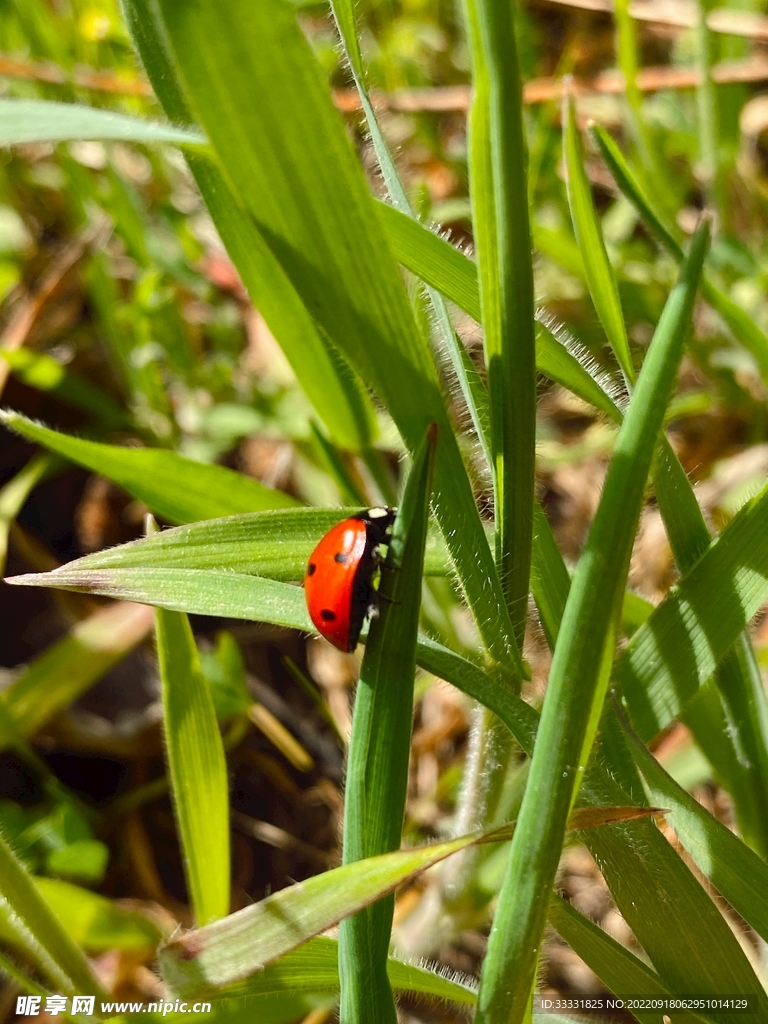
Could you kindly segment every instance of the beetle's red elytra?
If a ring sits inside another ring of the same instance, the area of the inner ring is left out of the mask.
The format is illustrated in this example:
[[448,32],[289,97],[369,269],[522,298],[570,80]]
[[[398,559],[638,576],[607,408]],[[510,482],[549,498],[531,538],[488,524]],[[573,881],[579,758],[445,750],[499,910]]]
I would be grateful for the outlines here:
[[377,592],[373,586],[374,573],[380,561],[379,547],[388,542],[396,512],[390,507],[375,507],[342,521],[329,530],[319,542],[309,558],[304,581],[306,602],[311,619],[320,634],[338,649],[348,653],[355,650],[365,618],[377,612]]

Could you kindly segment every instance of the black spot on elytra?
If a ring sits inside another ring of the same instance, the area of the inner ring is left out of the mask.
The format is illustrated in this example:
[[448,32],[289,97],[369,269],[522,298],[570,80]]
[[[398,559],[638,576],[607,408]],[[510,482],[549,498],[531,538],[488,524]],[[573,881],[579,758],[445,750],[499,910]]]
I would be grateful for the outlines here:
[[334,561],[341,564],[345,564],[348,560],[348,555],[342,552],[337,552],[334,557]]
[[316,570],[316,564],[314,563],[309,563],[309,564],[307,568],[307,575],[309,576],[313,575]]
[[324,621],[331,622],[336,620],[336,613],[328,609],[324,609],[320,611],[321,617]]

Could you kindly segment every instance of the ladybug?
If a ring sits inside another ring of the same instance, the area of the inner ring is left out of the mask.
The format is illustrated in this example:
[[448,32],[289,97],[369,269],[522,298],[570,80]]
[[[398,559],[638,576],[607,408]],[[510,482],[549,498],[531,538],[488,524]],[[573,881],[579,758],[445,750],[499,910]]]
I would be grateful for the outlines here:
[[338,649],[348,653],[355,650],[366,615],[373,617],[378,613],[377,592],[373,586],[373,577],[381,558],[379,546],[388,542],[396,512],[390,507],[376,507],[344,520],[333,527],[319,542],[309,558],[304,581],[305,595],[309,614],[319,633]]

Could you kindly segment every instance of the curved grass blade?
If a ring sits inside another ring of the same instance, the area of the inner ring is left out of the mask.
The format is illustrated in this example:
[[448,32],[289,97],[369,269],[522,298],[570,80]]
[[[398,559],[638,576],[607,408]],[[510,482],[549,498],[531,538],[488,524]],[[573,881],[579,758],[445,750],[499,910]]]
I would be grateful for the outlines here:
[[[348,916],[361,910],[447,857],[474,844],[507,841],[514,830],[514,822],[483,834],[466,836],[428,846],[393,852],[344,865],[290,886],[261,901],[203,928],[188,933],[168,943],[158,954],[163,978],[182,997],[232,984],[263,968]],[[570,829],[595,828],[657,813],[645,808],[607,807],[573,811],[569,824]]]
[[167,143],[179,146],[203,146],[206,141],[201,133],[188,129],[159,124],[126,115],[75,104],[36,100],[0,99],[0,147],[35,142],[58,142],[70,140],[109,140],[145,143]]
[[190,6],[160,0],[157,6],[182,84],[235,192],[305,304],[335,347],[385,403],[412,454],[416,451],[430,422],[438,423],[440,434],[435,471],[435,510],[484,642],[494,657],[517,676],[525,671],[511,631],[501,588],[456,440],[453,434],[428,347],[415,322],[399,270],[387,246],[368,187],[338,112],[334,109],[325,79],[289,7],[280,0],[265,0],[257,5],[241,0],[228,4],[226,20],[211,0]]
[[604,330],[628,384],[634,383],[635,373],[616,281],[606,250],[602,232],[592,198],[591,187],[585,168],[582,142],[577,123],[573,96],[568,96],[564,101],[563,119],[565,126],[564,148],[568,197],[574,230],[584,266],[589,291]]
[[[436,435],[431,429],[413,463],[398,512],[383,572],[380,592],[383,603],[380,618],[371,624],[356,693],[347,765],[343,843],[343,863],[348,864],[400,848],[405,809],[412,728],[413,691],[424,554]],[[397,1023],[397,1015],[387,974],[387,960],[395,898],[389,897],[343,922],[339,934],[339,971],[341,983],[341,1019],[347,1024]]]
[[[407,269],[435,288],[480,323],[482,319],[476,264],[439,235],[389,205],[381,203],[377,209],[396,259]],[[536,362],[538,370],[601,411],[611,418],[616,420],[618,411],[612,400],[593,376],[558,339],[548,325],[550,319],[541,310],[536,316]]]
[[299,502],[284,493],[267,487],[250,478],[221,466],[198,463],[163,449],[125,448],[73,437],[47,428],[17,413],[0,410],[0,423],[69,460],[106,477],[143,502],[156,514],[176,524],[260,509],[294,507]]
[[[719,665],[713,684],[703,688],[681,714],[701,749],[705,751],[717,774],[732,795],[741,836],[761,854],[768,856],[768,701],[749,637],[744,633]],[[712,542],[709,531],[687,477],[670,445],[665,441],[660,448],[654,480],[658,502],[678,568],[684,577]]]
[[768,548],[765,525],[768,508],[768,491],[768,486],[746,504],[690,571],[635,634],[617,664],[617,672],[634,727],[646,743],[681,714],[700,688],[713,674],[731,646],[768,597]]
[[[365,70],[356,30],[354,10],[351,0],[331,0],[332,10],[360,98],[376,155],[392,202],[401,213],[416,223],[415,215],[399,176],[392,156],[380,128],[367,88]],[[428,297],[433,308],[440,333],[448,351],[452,366],[470,414],[476,434],[483,448],[486,459],[490,467],[489,429],[486,390],[462,343],[455,332],[445,300],[440,291],[427,284]]]
[[596,516],[570,592],[552,664],[539,733],[520,814],[520,824],[512,845],[482,976],[478,1004],[480,1022],[521,1021],[525,1018],[535,972],[536,958],[546,918],[546,899],[557,869],[567,815],[579,787],[597,729],[610,671],[622,594],[652,458],[682,352],[709,237],[708,224],[700,225],[680,279],[668,298],[620,432]]
[[[553,895],[549,907],[548,916],[552,926],[616,996],[644,994],[647,998],[675,996],[654,971],[613,938],[579,912],[559,895]],[[658,1023],[658,1014],[636,1012],[632,1014],[639,1020],[654,1024]],[[703,1019],[691,1013],[685,1018],[691,1022]]]
[[230,863],[227,771],[222,741],[209,684],[202,671],[192,631],[186,614],[158,608],[156,614],[157,649],[162,687],[165,741],[174,807],[180,835],[187,885],[198,925],[203,925],[228,914],[230,899]]

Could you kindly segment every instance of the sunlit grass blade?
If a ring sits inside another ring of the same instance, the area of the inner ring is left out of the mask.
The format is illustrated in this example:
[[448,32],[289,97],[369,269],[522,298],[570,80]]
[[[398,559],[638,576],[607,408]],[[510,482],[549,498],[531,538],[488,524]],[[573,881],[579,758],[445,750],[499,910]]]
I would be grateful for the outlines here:
[[590,182],[586,172],[582,142],[576,119],[575,102],[570,95],[564,102],[564,119],[565,126],[564,147],[568,196],[574,230],[584,265],[589,291],[605,333],[628,383],[634,382],[635,374],[615,276],[609,261],[601,228],[593,201]]
[[535,458],[536,371],[533,280],[527,182],[527,150],[522,118],[522,86],[518,59],[513,5],[478,0],[468,0],[467,7],[473,66],[473,103],[470,121],[470,180],[474,236],[478,257],[484,345],[490,411],[492,468],[494,481],[497,568],[502,579],[518,642],[522,645],[528,597],[533,519]]
[[[413,464],[399,508],[382,574],[380,617],[370,628],[356,694],[348,756],[345,795],[343,862],[347,864],[400,848],[408,784],[416,649],[421,599],[422,572],[435,448],[439,441],[434,430],[430,430]],[[387,1021],[396,1024],[397,1015],[387,974],[387,959],[395,900],[391,896],[343,922],[339,934],[339,969],[341,984],[341,1019],[345,1024]]]
[[[181,996],[197,994],[230,985],[271,963],[346,917],[366,907],[445,858],[474,844],[505,841],[514,833],[515,824],[510,823],[497,829],[426,846],[389,853],[344,865],[290,886],[224,919],[176,938],[160,950],[159,959],[164,980]],[[623,807],[577,809],[573,813],[567,827],[575,830],[596,829],[622,821],[630,821],[625,827],[633,828],[632,822],[654,813],[645,808]]]
[[0,895],[12,912],[8,919],[22,946],[35,959],[56,990],[67,992],[92,993],[101,990],[83,954],[68,934],[64,925],[48,905],[26,868],[14,853],[2,834],[0,834]]
[[[514,642],[502,592],[458,446],[454,437],[428,347],[415,322],[399,270],[389,249],[365,178],[321,70],[288,5],[279,0],[266,0],[258,5],[239,0],[229,5],[226,20],[211,0],[192,6],[159,1],[158,10],[173,57],[171,69],[160,48],[144,56],[162,64],[149,73],[158,80],[176,68],[194,114],[206,131],[239,203],[247,210],[303,302],[335,347],[385,404],[413,455],[430,421],[438,423],[441,440],[435,466],[435,510],[478,627],[491,654],[518,676],[525,671]],[[125,6],[134,11],[142,8],[131,0]]]
[[[679,262],[683,259],[683,251],[678,241],[674,227],[666,222],[664,214],[658,211],[643,189],[614,140],[603,128],[593,125],[590,130],[594,141],[621,191],[632,203],[650,230]],[[764,381],[768,381],[768,338],[751,317],[705,275],[702,280],[701,291],[706,301],[721,317],[733,335],[755,358]]]
[[[150,568],[176,568],[222,570],[253,574],[284,581],[302,581],[308,557],[322,536],[334,525],[348,516],[364,510],[359,505],[343,509],[298,508],[259,512],[202,521],[162,531],[154,535],[88,555],[62,566],[64,572],[97,569]],[[436,525],[431,524],[428,534],[424,570],[426,575],[446,575],[450,570],[450,555]]]
[[2,99],[0,103],[0,147],[35,142],[58,142],[68,140],[110,139],[116,141],[201,146],[205,144],[205,138],[199,132],[170,125],[164,125],[126,115],[75,104],[36,100]]
[[134,497],[142,501],[156,514],[174,523],[181,523],[253,510],[294,507],[299,502],[282,492],[269,488],[253,479],[220,466],[198,463],[163,449],[119,447],[74,437],[52,430],[13,412],[0,411],[0,423],[67,459],[109,478]]
[[[397,259],[402,265],[438,290],[477,321],[482,320],[477,270],[475,263],[440,236],[387,204],[379,204],[378,210],[390,244]],[[536,315],[536,359],[537,369],[610,417],[616,419],[617,410],[612,400],[588,369],[556,337],[551,327],[551,318],[540,310]]]
[[157,608],[156,613],[157,650],[162,684],[165,741],[174,807],[180,834],[188,891],[198,924],[202,925],[228,914],[230,899],[230,864],[227,772],[222,741],[209,685],[202,671],[193,635],[186,615]]
[[[220,991],[219,995],[228,999],[247,995],[273,997],[287,991],[325,992],[339,993],[338,944],[335,939],[318,936],[243,980]],[[476,992],[466,978],[454,978],[437,973],[425,967],[411,964],[389,957],[387,961],[387,973],[393,990],[422,996],[430,1000],[439,1000],[463,1006],[474,1006]]]
[[706,222],[698,230],[680,278],[669,297],[650,346],[634,395],[620,432],[595,518],[570,591],[552,664],[537,744],[522,805],[518,832],[514,838],[482,976],[478,1005],[480,1022],[522,1021],[526,1013],[546,916],[546,897],[556,874],[566,816],[579,787],[597,728],[608,680],[620,606],[652,458],[681,356],[709,237]]
[[[18,733],[28,738],[34,735],[44,724],[74,701],[144,638],[152,628],[152,613],[150,608],[140,605],[119,603],[99,610],[73,627],[69,633],[31,661],[2,693],[3,714],[8,715]],[[0,724],[0,747],[13,739],[4,735]]]

